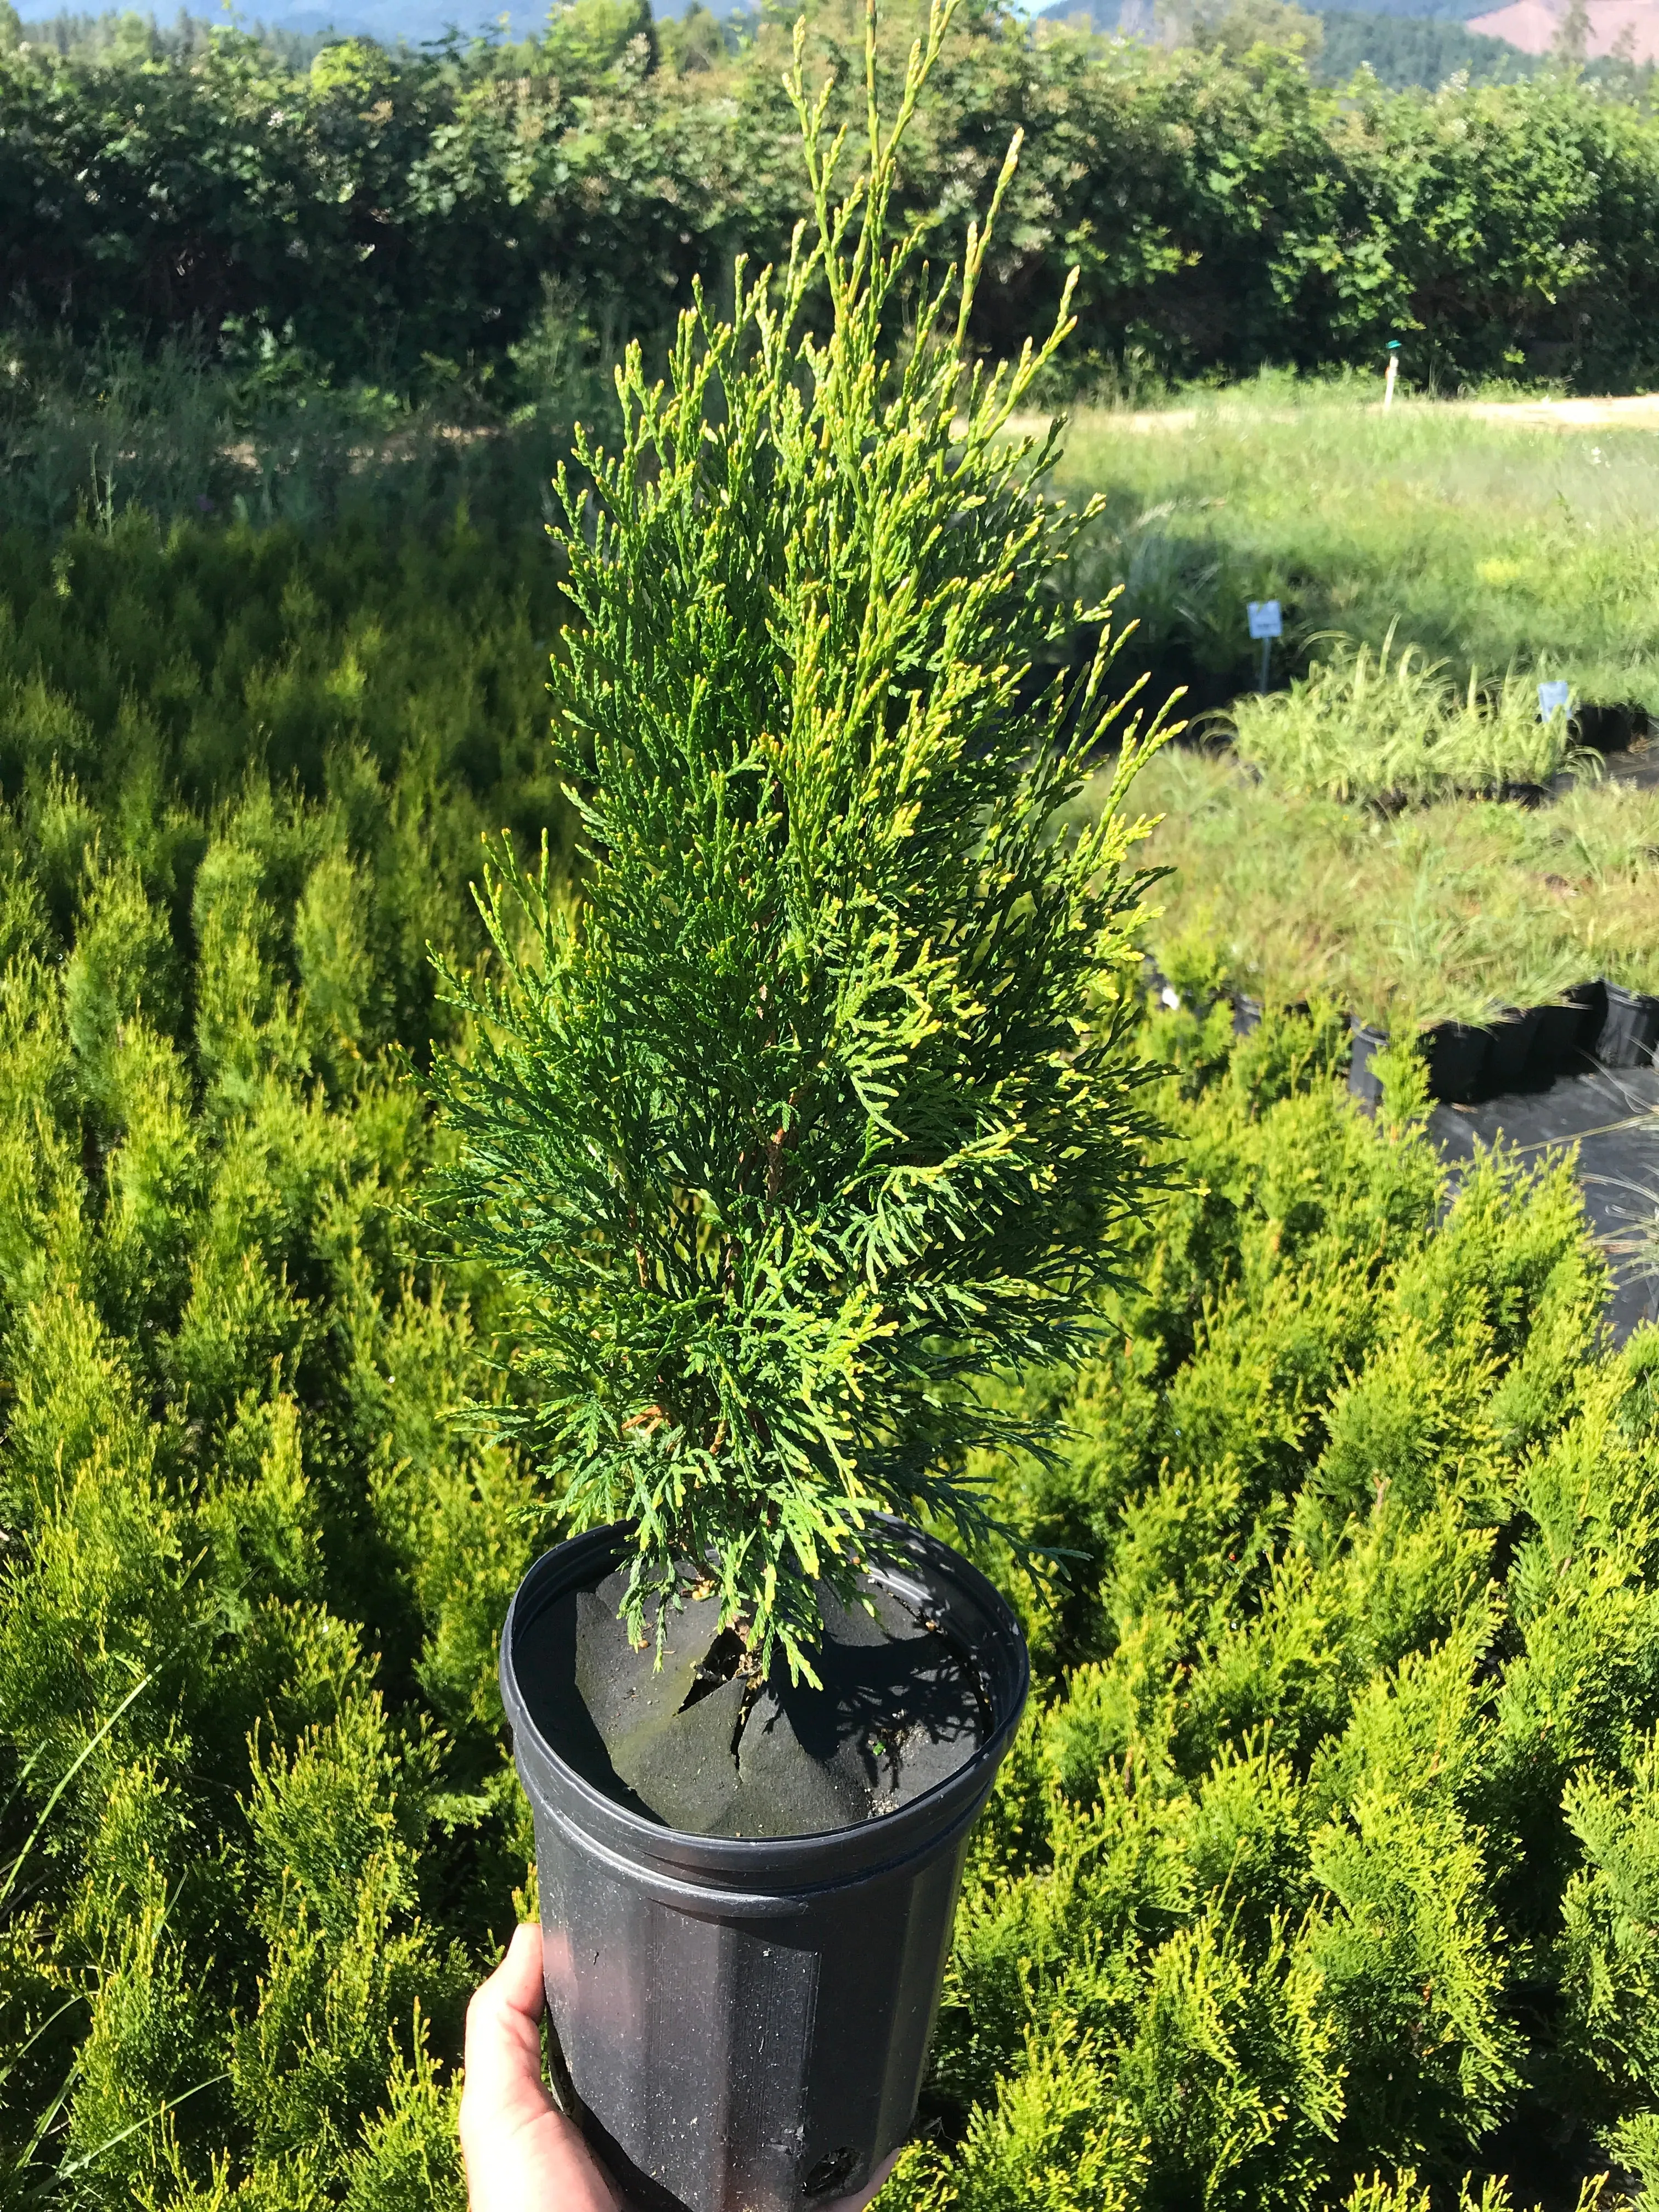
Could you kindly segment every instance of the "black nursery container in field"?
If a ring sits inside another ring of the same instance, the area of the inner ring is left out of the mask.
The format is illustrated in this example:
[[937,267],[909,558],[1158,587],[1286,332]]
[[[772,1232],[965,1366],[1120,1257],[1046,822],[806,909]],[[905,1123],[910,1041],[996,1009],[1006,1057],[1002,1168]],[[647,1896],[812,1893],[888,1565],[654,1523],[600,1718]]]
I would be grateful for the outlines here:
[[1438,1101],[1463,1103],[1480,1097],[1486,1079],[1490,1037],[1486,1030],[1461,1022],[1446,1021],[1428,1030],[1424,1036],[1430,1095]]
[[1375,1055],[1388,1047],[1388,1032],[1365,1024],[1350,1017],[1352,1042],[1348,1082],[1348,1091],[1369,1109],[1375,1109],[1381,1102],[1382,1092],[1382,1079],[1372,1066]]
[[1527,1073],[1534,1079],[1552,1080],[1582,1066],[1583,1054],[1595,1050],[1607,1012],[1606,986],[1597,981],[1571,987],[1559,1000],[1534,1009],[1537,1019]]
[[605,1761],[574,1684],[573,1603],[628,1555],[617,1531],[597,1530],[538,1560],[515,1596],[503,1639],[500,1674],[519,1771],[534,1811],[548,2003],[582,2125],[635,2205],[701,2212],[793,2212],[856,2190],[909,2132],[937,2006],[966,1844],[1024,1705],[1030,1675],[1022,1631],[1005,1601],[974,1569],[939,1542],[890,1524],[896,1553],[874,1579],[933,1620],[974,1668],[986,1710],[986,1729],[970,1759],[933,1788],[882,1816],[827,1833],[758,1839],[679,1832],[645,1818],[592,1778]]
[[1495,1024],[1490,1030],[1485,1078],[1486,1089],[1497,1095],[1511,1090],[1522,1078],[1534,1048],[1542,1010],[1535,1007],[1528,1009],[1510,1008],[1505,1018]]
[[1611,1069],[1626,1069],[1650,1065],[1659,1047],[1659,998],[1634,992],[1611,981],[1606,985],[1606,1014],[1596,1044],[1596,1055],[1603,1066]]

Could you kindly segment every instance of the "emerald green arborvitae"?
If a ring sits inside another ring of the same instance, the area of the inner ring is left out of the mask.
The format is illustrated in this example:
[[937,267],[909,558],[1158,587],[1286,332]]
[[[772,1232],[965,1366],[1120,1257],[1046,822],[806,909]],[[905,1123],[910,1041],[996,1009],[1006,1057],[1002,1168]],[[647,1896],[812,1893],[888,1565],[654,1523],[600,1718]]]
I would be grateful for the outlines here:
[[[980,1377],[1073,1353],[1141,1188],[1144,1130],[1121,1023],[1088,1018],[1092,996],[1124,960],[1140,882],[1123,864],[1135,832],[1112,805],[1079,836],[1056,830],[1102,734],[1109,632],[1081,672],[1065,674],[1062,651],[1083,616],[1055,587],[1082,518],[1042,495],[1056,443],[1009,435],[1013,418],[1070,325],[992,374],[969,364],[968,323],[1016,142],[983,231],[970,224],[960,277],[930,278],[915,230],[889,240],[899,149],[952,12],[945,0],[912,53],[896,118],[884,131],[877,110],[873,13],[866,41],[867,168],[836,204],[847,145],[792,73],[814,205],[781,276],[738,269],[730,322],[698,303],[682,320],[665,382],[649,384],[636,349],[617,374],[624,426],[615,452],[580,437],[555,532],[576,618],[554,673],[561,762],[584,822],[586,873],[574,902],[501,853],[482,896],[499,963],[490,981],[449,972],[482,1041],[434,1078],[464,1149],[448,1186],[472,1246],[522,1289],[521,1413],[580,1528],[624,1519],[635,1529],[630,1624],[684,1571],[715,1577],[724,1616],[800,1668],[817,1637],[818,1577],[845,1588],[884,1509],[983,1533],[986,1515],[960,1470],[968,1449],[1014,1434],[975,1394]],[[1146,747],[1124,744],[1119,791]]]

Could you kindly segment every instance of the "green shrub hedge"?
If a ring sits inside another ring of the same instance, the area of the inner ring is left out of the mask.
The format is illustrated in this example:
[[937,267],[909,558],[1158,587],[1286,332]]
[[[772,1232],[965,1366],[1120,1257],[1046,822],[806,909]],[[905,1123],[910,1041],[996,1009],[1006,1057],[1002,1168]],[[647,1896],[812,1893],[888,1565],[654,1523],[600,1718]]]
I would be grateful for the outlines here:
[[[119,588],[8,598],[60,656],[5,720],[0,876],[0,2163],[9,2201],[40,2185],[99,2208],[459,2207],[452,2114],[462,2000],[534,1889],[530,1832],[500,1733],[493,1644],[507,1595],[552,1518],[518,1458],[456,1431],[445,1409],[502,1387],[491,1348],[512,1318],[487,1276],[434,1259],[404,1212],[434,1149],[396,1046],[420,1054],[438,1020],[416,977],[427,937],[474,954],[462,879],[474,829],[557,822],[514,684],[481,702],[471,760],[433,761],[442,699],[470,696],[489,632],[464,540],[433,550],[426,648],[365,572],[361,719],[316,708],[274,775],[275,712],[244,721],[204,575],[200,669],[222,669],[225,719],[167,704],[165,653],[147,690],[113,680]],[[1075,1556],[1068,1593],[1030,1614],[1040,1692],[974,1852],[923,2119],[888,2200],[909,2208],[1352,2207],[1565,2201],[1605,2160],[1659,2177],[1658,1335],[1611,1353],[1600,1332],[1605,1278],[1566,1169],[1484,1163],[1449,1204],[1403,1068],[1378,1126],[1346,1101],[1335,1018],[1273,1019],[1235,1048],[1222,1014],[1151,1023],[1177,1183],[1147,1228],[1095,1362],[1073,1381],[1019,1386],[1058,1439],[1052,1461],[990,1468],[1008,1515]],[[339,670],[347,620],[313,613],[248,669]],[[153,627],[191,541],[134,548]]]
[[[295,369],[483,398],[518,376],[533,384],[557,334],[665,337],[694,276],[726,288],[734,251],[781,258],[800,206],[794,123],[781,89],[790,22],[767,18],[738,54],[681,48],[677,69],[641,6],[585,0],[555,10],[544,38],[399,57],[360,40],[332,46],[296,77],[253,40],[222,33],[205,58],[65,61],[27,49],[0,58],[0,237],[11,318],[88,339],[200,329],[264,388]],[[1530,374],[1623,388],[1656,374],[1652,238],[1659,201],[1659,126],[1638,107],[1571,78],[1395,94],[1366,76],[1339,91],[1315,85],[1297,56],[1262,45],[1241,59],[1105,40],[983,3],[962,16],[906,168],[903,211],[939,222],[957,254],[966,209],[984,204],[1013,129],[1025,131],[1025,157],[975,327],[988,350],[1013,353],[1027,329],[1048,325],[1067,267],[1080,264],[1076,374],[1139,364],[1164,374],[1379,362],[1389,338],[1403,339],[1413,380]],[[808,78],[835,73],[856,106],[864,10],[838,3],[816,9]],[[883,32],[889,70],[900,72],[917,17],[898,7]]]

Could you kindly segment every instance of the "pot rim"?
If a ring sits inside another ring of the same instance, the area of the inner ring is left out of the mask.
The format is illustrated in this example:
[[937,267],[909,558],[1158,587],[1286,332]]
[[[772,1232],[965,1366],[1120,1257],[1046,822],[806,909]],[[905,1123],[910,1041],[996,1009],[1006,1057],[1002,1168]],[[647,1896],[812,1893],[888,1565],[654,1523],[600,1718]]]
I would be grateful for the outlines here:
[[1030,1660],[1022,1628],[1007,1601],[969,1561],[937,1540],[887,1514],[872,1515],[891,1547],[873,1571],[899,1586],[913,1579],[945,1613],[977,1667],[994,1723],[966,1765],[908,1803],[887,1814],[842,1828],[784,1838],[730,1838],[694,1834],[644,1818],[613,1799],[568,1764],[546,1740],[528,1710],[514,1662],[514,1638],[559,1596],[600,1578],[601,1563],[626,1556],[624,1524],[615,1523],[568,1540],[542,1555],[529,1569],[510,1605],[501,1638],[500,1680],[517,1761],[549,1801],[544,1808],[570,1836],[609,1858],[644,1870],[673,1890],[749,1893],[753,1910],[783,1891],[793,1896],[899,1869],[977,1816],[1020,1720],[1030,1689]]

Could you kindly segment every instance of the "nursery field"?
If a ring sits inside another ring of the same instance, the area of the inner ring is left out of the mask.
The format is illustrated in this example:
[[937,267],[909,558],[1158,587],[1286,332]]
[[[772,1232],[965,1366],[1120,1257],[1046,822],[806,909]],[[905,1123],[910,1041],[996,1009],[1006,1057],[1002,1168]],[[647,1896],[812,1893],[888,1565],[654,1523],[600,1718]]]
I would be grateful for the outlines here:
[[1659,434],[1626,427],[1558,428],[1484,418],[1455,405],[1404,399],[1385,416],[1377,379],[1324,383],[1267,375],[1244,387],[1176,396],[1170,429],[1127,426],[1125,411],[1079,410],[1071,416],[1063,477],[1069,493],[1103,492],[1107,510],[1091,551],[1089,584],[1124,586],[1124,608],[1141,626],[1129,654],[1165,684],[1186,681],[1198,706],[1215,708],[1255,680],[1243,613],[1247,599],[1280,599],[1287,623],[1282,667],[1304,665],[1311,640],[1335,629],[1379,647],[1393,624],[1401,642],[1450,662],[1456,675],[1501,678],[1510,665],[1571,681],[1580,701],[1659,710]]
[[[1659,585],[1650,516],[1659,484],[1659,445],[1651,429],[1504,419],[1500,410],[1406,399],[1385,415],[1374,387],[1271,379],[1158,411],[1080,414],[1061,471],[1070,496],[1100,494],[1105,508],[1079,564],[1091,589],[1121,586],[1120,610],[1137,623],[1120,665],[1146,678],[1151,702],[1181,686],[1185,738],[1151,763],[1138,791],[1157,823],[1151,855],[1171,873],[1157,890],[1146,947],[1192,1006],[1229,992],[1286,1005],[1322,996],[1368,1026],[1408,1033],[1449,1023],[1490,1024],[1600,981],[1650,997],[1659,991],[1659,816],[1650,778],[1638,775],[1650,712],[1659,713]],[[1256,696],[1244,603],[1276,597],[1285,614],[1267,696]],[[1565,704],[1540,714],[1540,680],[1565,686]]]
[[1651,996],[1659,984],[1659,792],[1609,781],[1579,785],[1540,807],[1455,798],[1391,814],[1246,776],[1231,758],[1169,750],[1149,766],[1139,796],[1163,817],[1151,843],[1155,859],[1176,871],[1156,895],[1162,911],[1147,934],[1166,971],[1187,978],[1196,993],[1233,988],[1289,1004],[1321,993],[1375,1027],[1487,1022],[1507,1008],[1550,1003],[1571,985],[1598,975]]
[[[1659,1330],[1610,1340],[1607,1273],[1569,1159],[1495,1149],[1447,1174],[1413,1032],[1555,1004],[1582,979],[1659,997],[1659,794],[1608,779],[1589,740],[1659,709],[1659,460],[1639,429],[1528,428],[1412,399],[1384,416],[1365,375],[1396,330],[1447,380],[1553,373],[1598,388],[1646,377],[1659,133],[1645,108],[1567,76],[1421,98],[1318,88],[1291,52],[1164,52],[964,11],[890,205],[959,229],[1020,120],[1027,143],[968,342],[994,349],[1051,307],[1080,259],[1074,380],[1116,394],[1293,360],[1306,374],[1182,396],[1178,427],[1079,412],[1060,485],[1104,497],[1065,580],[1137,621],[1118,667],[1200,718],[1143,771],[1149,910],[1135,944],[1104,928],[1100,844],[1049,841],[1041,707],[1003,660],[1074,650],[1042,563],[1066,533],[1002,476],[991,402],[949,461],[960,357],[905,290],[858,313],[835,246],[824,291],[842,362],[878,359],[904,313],[908,420],[870,438],[866,380],[819,374],[744,321],[710,413],[672,411],[685,465],[589,467],[556,559],[535,526],[549,467],[632,332],[641,410],[678,304],[789,236],[801,197],[780,19],[728,51],[718,26],[586,0],[520,44],[325,47],[306,74],[234,31],[196,58],[0,53],[0,218],[21,270],[0,404],[0,2204],[141,2212],[462,2212],[456,2124],[465,2003],[539,1891],[495,1675],[505,1607],[575,1496],[648,1498],[659,1573],[714,1553],[763,1658],[780,1561],[811,1604],[799,1533],[840,1527],[836,1468],[888,1468],[883,1495],[982,1501],[981,1559],[1027,1622],[1036,1687],[971,1851],[930,2074],[883,2212],[1635,2212],[1659,2203]],[[1070,1340],[1122,1192],[1131,1218],[1079,1365],[984,1376]],[[596,860],[586,883],[549,740],[550,657]],[[1285,607],[1273,696],[1254,700],[1246,601]],[[551,893],[519,876],[480,918],[481,840],[506,836]],[[1375,1113],[1349,1095],[1352,1013],[1377,1028]],[[814,18],[811,69],[858,51],[857,10]],[[1044,352],[1021,408],[1070,388]],[[1042,1589],[1015,1565],[1023,1545],[1064,1569]],[[689,1088],[713,1135],[674,1127]]]
[[[500,1391],[501,1287],[413,1218],[422,1175],[441,1153],[406,1066],[465,1039],[434,993],[427,945],[482,956],[467,888],[483,830],[567,849],[539,689],[556,609],[544,568],[464,526],[401,543],[133,520],[0,548],[0,2200],[199,2212],[456,2208],[455,2075],[463,2001],[536,1891],[528,1823],[501,1732],[493,1640],[515,1580],[552,1530],[554,1505],[516,1452],[456,1429],[447,1409]],[[1016,1386],[1059,1438],[1054,1461],[978,1469],[1013,1523],[1074,1556],[1052,1607],[988,1557],[1029,1618],[1039,1692],[975,1849],[921,2130],[881,2203],[928,2212],[1565,2208],[1659,2190],[1659,1338],[1612,1352],[1600,1331],[1606,1277],[1567,1170],[1489,1160],[1447,1207],[1415,1066],[1401,1058],[1375,1121],[1345,1097],[1346,1025],[1323,1010],[1232,1040],[1226,1023],[1148,1014],[1172,1187],[1150,1213],[1088,1366]],[[1214,763],[1166,754],[1144,794],[1200,833]],[[1483,811],[1535,838],[1545,817],[1457,800],[1427,812]],[[1599,792],[1552,810],[1593,842]]]

